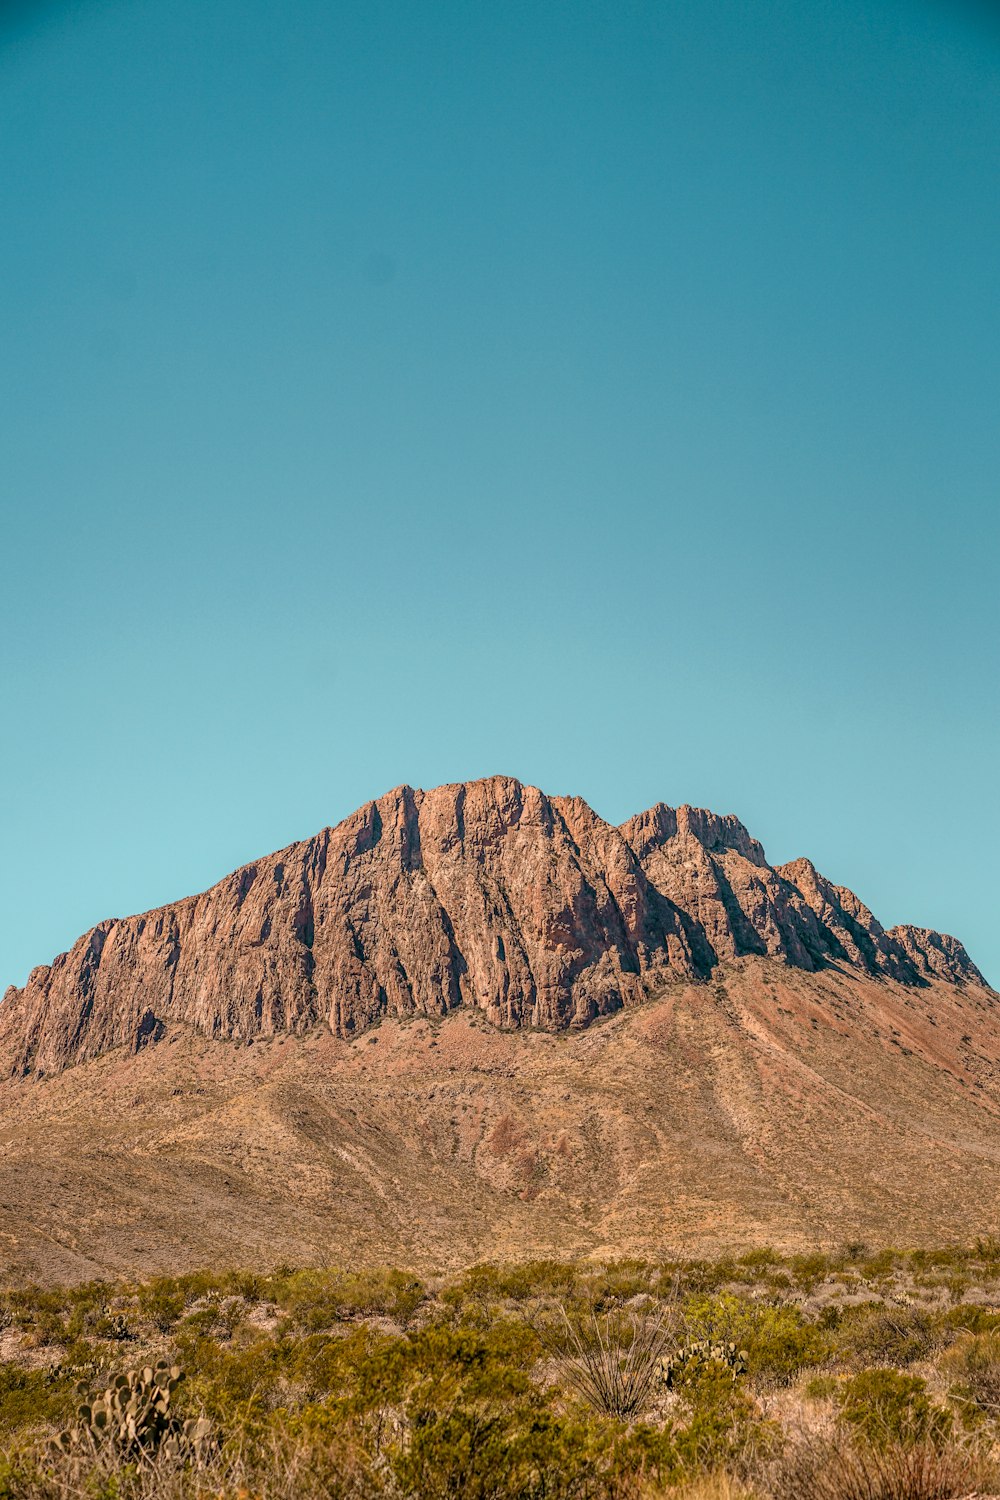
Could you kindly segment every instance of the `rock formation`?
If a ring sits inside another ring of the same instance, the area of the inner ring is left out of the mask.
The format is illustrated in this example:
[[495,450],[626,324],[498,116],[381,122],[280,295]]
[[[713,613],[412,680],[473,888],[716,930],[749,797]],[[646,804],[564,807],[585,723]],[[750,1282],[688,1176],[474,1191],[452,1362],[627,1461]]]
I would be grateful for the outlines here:
[[240,869],[204,893],[140,916],[103,921],[50,966],[34,969],[23,989],[9,989],[0,1008],[0,1051],[13,1074],[50,1073],[121,1046],[135,1052],[173,1022],[185,1022],[209,1036],[250,1039],[327,1024],[337,1036],[352,1037],[386,1015],[441,1015],[462,1006],[478,1008],[499,1028],[567,1029],[639,1002],[669,982],[705,978],[719,964],[757,953],[809,972],[833,964],[914,987],[936,980],[989,989],[958,940],[908,925],[886,931],[853,893],[826,880],[804,858],[775,869],[738,819],[692,808],[658,805],[617,828],[605,823],[579,798],[551,797],[506,777],[421,791],[404,785],[361,809],[336,827]]

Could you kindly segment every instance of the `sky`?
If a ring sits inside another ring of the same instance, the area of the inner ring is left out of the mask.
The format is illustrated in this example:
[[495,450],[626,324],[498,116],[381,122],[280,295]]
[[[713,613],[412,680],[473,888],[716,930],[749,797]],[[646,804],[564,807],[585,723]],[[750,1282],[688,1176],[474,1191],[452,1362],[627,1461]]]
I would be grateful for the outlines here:
[[502,771],[555,793],[577,793],[613,823],[659,800],[737,812],[776,863],[804,853],[890,923],[908,921],[953,932],[1000,985],[1000,671],[1000,15],[969,0],[427,0],[56,0],[0,8],[0,990],[67,947],[89,926],[202,890],[240,864],[312,833],[401,782],[426,787]]

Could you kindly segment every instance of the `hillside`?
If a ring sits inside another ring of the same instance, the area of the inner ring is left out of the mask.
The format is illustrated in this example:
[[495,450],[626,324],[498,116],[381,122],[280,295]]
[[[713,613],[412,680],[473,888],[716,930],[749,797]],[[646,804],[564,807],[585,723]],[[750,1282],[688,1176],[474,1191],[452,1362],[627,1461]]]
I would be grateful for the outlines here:
[[1000,1009],[990,995],[934,984],[920,990],[835,972],[807,974],[765,959],[744,959],[711,982],[669,985],[660,997],[578,1034],[497,1030],[469,1010],[439,1020],[388,1021],[352,1042],[323,1031],[244,1044],[213,1041],[180,1024],[136,1055],[117,1052],[46,1079],[13,1079],[0,1087],[0,1252],[7,1273],[61,1279],[217,1264],[401,1263],[426,1271],[499,1256],[696,1252],[766,1242],[790,1249],[847,1242],[936,1244],[1000,1230]]
[[0,1264],[8,1274],[64,1279],[225,1263],[399,1263],[426,1271],[502,1256],[698,1252],[767,1241],[785,1250],[845,1242],[934,1244],[1000,1230],[1000,1002],[956,940],[906,927],[885,931],[851,892],[831,885],[805,860],[775,870],[736,819],[660,806],[615,830],[581,804],[497,779],[423,794],[401,789],[312,840],[249,866],[202,895],[142,917],[104,923],[0,1005]]

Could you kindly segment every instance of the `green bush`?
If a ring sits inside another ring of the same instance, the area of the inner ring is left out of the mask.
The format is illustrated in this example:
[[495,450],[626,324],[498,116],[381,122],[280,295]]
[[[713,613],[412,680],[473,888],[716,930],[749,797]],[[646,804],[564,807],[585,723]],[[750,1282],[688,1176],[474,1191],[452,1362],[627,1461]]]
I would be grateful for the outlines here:
[[951,1308],[942,1314],[939,1320],[940,1329],[946,1337],[951,1334],[965,1332],[980,1334],[1000,1331],[1000,1311],[974,1304],[966,1304]]
[[624,1260],[610,1263],[597,1273],[587,1277],[581,1292],[587,1305],[597,1311],[602,1311],[625,1302],[637,1296],[650,1295],[655,1278],[655,1270],[648,1262],[637,1260]]
[[841,1383],[835,1375],[817,1375],[808,1380],[803,1389],[803,1393],[808,1400],[826,1400],[835,1396],[840,1388]]
[[538,1400],[523,1399],[511,1404],[456,1405],[442,1410],[433,1406],[419,1406],[410,1413],[412,1426],[409,1443],[393,1452],[390,1469],[403,1495],[419,1496],[421,1500],[573,1500],[616,1494],[612,1444],[595,1442],[586,1426],[573,1418],[556,1415]]
[[710,1298],[692,1298],[685,1307],[685,1319],[690,1338],[731,1343],[746,1351],[747,1370],[750,1375],[777,1384],[787,1384],[804,1367],[821,1363],[830,1355],[829,1337],[815,1324],[807,1322],[798,1308],[753,1302],[729,1293]]
[[867,1279],[876,1280],[891,1276],[896,1268],[899,1257],[897,1252],[891,1249],[884,1249],[862,1261],[859,1267],[860,1274]]
[[747,1272],[754,1276],[775,1270],[783,1264],[782,1257],[772,1248],[767,1246],[753,1248],[737,1258],[736,1265],[741,1271]]
[[683,1475],[715,1470],[726,1464],[746,1465],[750,1460],[761,1461],[775,1448],[778,1439],[777,1428],[762,1418],[754,1401],[744,1390],[734,1384],[731,1374],[722,1366],[706,1364],[684,1385],[682,1393],[688,1413],[688,1421],[674,1429],[672,1435],[677,1473]]
[[924,1379],[889,1369],[869,1369],[853,1376],[842,1384],[836,1396],[840,1418],[860,1437],[874,1447],[886,1447],[895,1443],[903,1444],[928,1443],[940,1446],[949,1437],[953,1423],[951,1413],[930,1400]]
[[789,1268],[796,1284],[806,1290],[811,1290],[830,1273],[831,1265],[829,1257],[822,1253],[792,1255],[789,1261]]
[[203,1411],[228,1432],[257,1428],[265,1415],[277,1406],[280,1385],[294,1356],[294,1346],[286,1340],[273,1340],[263,1335],[254,1337],[241,1347],[224,1348],[209,1336],[192,1337],[183,1334],[176,1340],[178,1362],[183,1364],[187,1373],[183,1398],[191,1412]]
[[469,1268],[441,1293],[442,1299],[446,1304],[459,1308],[469,1302],[485,1305],[497,1301],[523,1302],[530,1299],[548,1296],[567,1297],[577,1284],[578,1272],[573,1266],[554,1260],[533,1260],[510,1266],[499,1266],[487,1263]]
[[289,1327],[310,1331],[326,1329],[345,1319],[360,1316],[386,1316],[405,1324],[427,1294],[421,1281],[403,1272],[391,1268],[352,1273],[340,1271],[303,1271],[294,1274],[275,1289],[276,1299],[287,1314]]
[[925,1309],[913,1306],[872,1302],[843,1310],[836,1335],[836,1346],[838,1351],[877,1365],[908,1365],[917,1360],[927,1358],[940,1339],[933,1319]]
[[54,1375],[48,1370],[26,1369],[10,1363],[0,1363],[0,1436],[7,1438],[26,1430],[67,1421],[77,1401],[74,1376],[70,1373]]
[[141,1316],[150,1322],[158,1332],[168,1333],[184,1314],[186,1303],[185,1290],[175,1277],[158,1277],[143,1286],[138,1293],[138,1305]]
[[[0,1482],[0,1500],[225,1500],[267,1495],[272,1500],[431,1500],[464,1496],[494,1500],[643,1500],[691,1481],[721,1500],[729,1480],[703,1478],[713,1472],[762,1478],[784,1472],[774,1454],[780,1432],[763,1412],[787,1410],[768,1390],[816,1370],[800,1387],[806,1398],[826,1400],[838,1416],[838,1443],[853,1474],[917,1473],[924,1453],[943,1456],[995,1440],[1000,1372],[1000,1314],[976,1303],[939,1311],[882,1299],[807,1315],[795,1301],[827,1273],[850,1279],[844,1256],[781,1257],[757,1248],[736,1259],[565,1264],[554,1260],[471,1268],[431,1290],[402,1270],[280,1269],[269,1274],[217,1271],[116,1286],[97,1283],[73,1289],[22,1287],[0,1294],[0,1320],[9,1325],[14,1362],[0,1366],[0,1437],[17,1456]],[[227,1435],[220,1452],[163,1476],[163,1489],[115,1465],[87,1468],[88,1454],[53,1455],[51,1434],[73,1421],[75,1379],[101,1390],[126,1338],[135,1342],[134,1365],[165,1359],[186,1367],[188,1378],[171,1399],[180,1425],[206,1415]],[[649,1385],[638,1405],[589,1403],[568,1374],[568,1353],[548,1336],[564,1309],[571,1326],[594,1325],[612,1362],[633,1348],[610,1334],[640,1326],[656,1333],[654,1368],[697,1340],[732,1347],[729,1362],[699,1357],[669,1363],[678,1378]],[[973,1251],[917,1260],[858,1247],[853,1262],[885,1278],[887,1299],[911,1288],[914,1275],[979,1275]],[[933,1355],[949,1389],[949,1410],[905,1367]],[[981,1278],[981,1296],[992,1295],[995,1262]],[[947,1440],[956,1412],[969,1431]]]

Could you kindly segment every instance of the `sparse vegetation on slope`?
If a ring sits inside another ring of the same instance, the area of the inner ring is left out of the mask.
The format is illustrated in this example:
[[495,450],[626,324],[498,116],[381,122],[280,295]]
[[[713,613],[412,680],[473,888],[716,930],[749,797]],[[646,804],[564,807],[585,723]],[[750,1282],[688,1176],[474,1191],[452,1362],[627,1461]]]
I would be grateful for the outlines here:
[[661,1494],[720,1500],[946,1500],[1000,1489],[1000,1415],[996,1401],[1000,1304],[1000,1243],[985,1241],[970,1249],[874,1255],[858,1244],[836,1254],[783,1257],[764,1249],[716,1261],[536,1262],[513,1266],[480,1265],[452,1278],[419,1278],[395,1269],[200,1273],[138,1284],[98,1282],[66,1289],[13,1288],[0,1297],[0,1439],[5,1449],[0,1485],[3,1500],[311,1500],[323,1496],[348,1500],[649,1500]]

